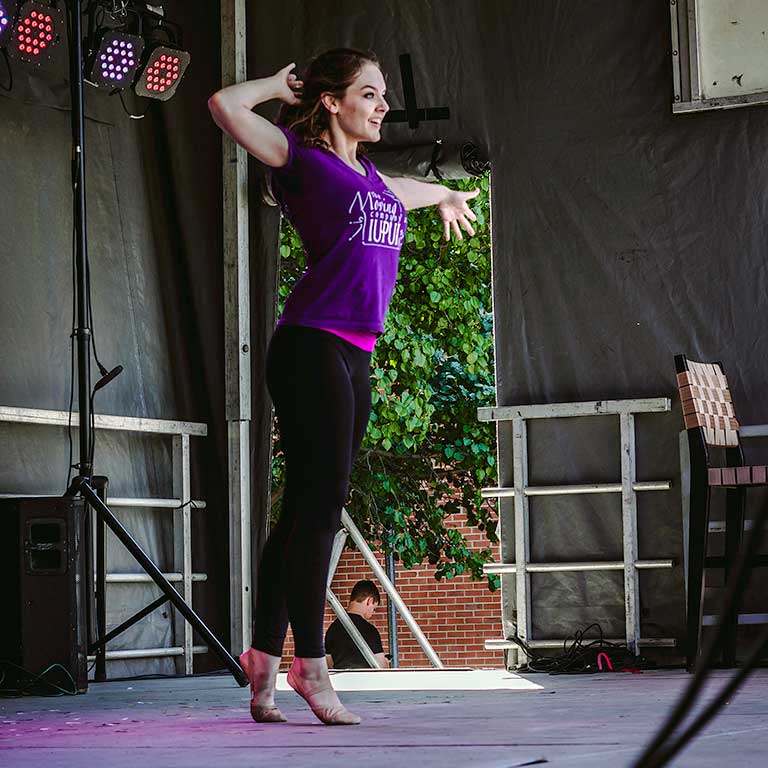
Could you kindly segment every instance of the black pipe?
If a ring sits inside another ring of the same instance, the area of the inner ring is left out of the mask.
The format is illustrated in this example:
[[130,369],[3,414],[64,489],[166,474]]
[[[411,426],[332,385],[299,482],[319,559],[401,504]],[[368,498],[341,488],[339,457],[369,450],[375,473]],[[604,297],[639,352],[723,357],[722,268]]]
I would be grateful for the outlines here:
[[132,555],[180,613],[187,620],[230,671],[240,686],[245,687],[250,683],[243,670],[238,663],[170,583],[164,575],[112,513],[108,507],[84,478],[78,477],[73,480],[71,491],[82,494],[104,522]]
[[[390,665],[393,669],[399,667],[398,639],[397,616],[397,612],[393,601],[389,598],[387,602],[388,620],[388,639],[390,659]],[[390,551],[386,556],[386,569],[387,575],[394,588],[395,584],[395,567],[394,552]],[[390,541],[393,533],[390,529]]]
[[136,613],[124,622],[90,644],[89,649],[89,654],[98,649],[103,651],[107,643],[121,634],[158,608],[162,606],[170,600],[167,596],[163,595]]
[[92,470],[90,455],[91,434],[90,371],[90,352],[91,330],[89,324],[89,303],[87,264],[87,250],[85,166],[85,143],[83,89],[82,8],[82,0],[71,0],[69,8],[70,22],[68,26],[69,34],[72,148],[73,211],[75,231],[75,249],[77,300],[76,340],[77,344],[80,461],[78,473],[81,477],[90,478]]

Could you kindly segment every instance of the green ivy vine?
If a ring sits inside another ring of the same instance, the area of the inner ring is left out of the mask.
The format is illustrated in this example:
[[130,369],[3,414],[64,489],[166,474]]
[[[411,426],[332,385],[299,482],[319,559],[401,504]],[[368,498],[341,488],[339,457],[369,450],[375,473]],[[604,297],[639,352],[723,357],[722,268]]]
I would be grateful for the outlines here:
[[[444,242],[442,224],[435,208],[412,210],[401,256],[398,281],[383,334],[377,342],[372,361],[373,407],[367,433],[352,473],[348,511],[369,542],[378,542],[381,551],[392,552],[409,569],[426,561],[435,566],[435,579],[450,578],[467,572],[475,580],[483,579],[482,565],[493,559],[491,547],[473,551],[460,531],[445,522],[463,507],[470,524],[485,532],[489,545],[497,544],[495,503],[480,496],[480,487],[497,484],[494,425],[477,421],[476,408],[494,402],[489,195],[488,174],[476,179],[447,182],[452,188],[467,190],[478,186],[482,193],[470,202],[477,217],[475,236]],[[304,268],[304,250],[296,232],[285,219],[281,228],[279,310]],[[273,458],[273,514],[279,514],[284,464],[276,428]],[[489,590],[498,589],[498,576],[487,576]]]

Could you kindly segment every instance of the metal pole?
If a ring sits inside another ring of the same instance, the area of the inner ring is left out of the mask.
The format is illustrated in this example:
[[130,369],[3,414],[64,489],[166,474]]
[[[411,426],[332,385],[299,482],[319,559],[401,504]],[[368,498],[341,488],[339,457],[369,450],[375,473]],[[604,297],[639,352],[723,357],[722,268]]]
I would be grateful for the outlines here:
[[91,330],[89,326],[89,305],[87,261],[86,197],[85,176],[85,141],[83,95],[82,4],[81,0],[72,0],[70,8],[70,81],[71,103],[73,210],[75,233],[75,247],[77,302],[76,338],[77,342],[79,423],[79,443],[80,455],[78,475],[90,479],[92,469],[90,463],[91,423],[90,384],[90,346]]
[[327,588],[330,588],[331,585],[346,542],[347,533],[345,529],[341,528],[335,536],[332,548],[332,550],[327,581]]
[[516,635],[525,642],[531,639],[532,632],[530,578],[527,568],[530,558],[529,498],[525,495],[525,489],[528,485],[528,458],[527,425],[525,418],[512,419],[513,465],[513,480],[515,489],[514,506],[514,520],[515,556]]
[[[387,603],[388,621],[388,638],[389,650],[391,657],[391,667],[399,667],[399,661],[398,642],[397,613],[393,602],[390,598]],[[394,552],[390,551],[386,557],[386,563],[387,575],[394,588],[396,586],[396,580]],[[391,528],[389,533],[392,533]]]
[[[94,514],[94,523],[96,531],[96,616],[97,638],[100,639],[106,637],[106,541],[104,521],[98,514]],[[94,680],[98,682],[106,681],[106,649],[104,644],[96,648]],[[95,476],[92,482],[94,489],[103,503],[107,504],[108,479],[104,476]]]
[[[251,368],[249,246],[248,156],[245,150],[224,133],[223,138],[223,242],[224,298],[225,398],[225,410],[228,429],[230,624],[230,648],[235,654],[250,645],[252,627],[252,543],[251,510],[252,505],[250,428],[252,415],[251,390]],[[221,0],[221,37],[222,85],[226,86],[247,80],[246,0]]]
[[371,568],[374,574],[381,584],[420,646],[430,661],[436,667],[443,670],[444,666],[406,605],[391,582],[362,535],[355,525],[346,510],[342,509],[341,521],[361,553]]
[[626,630],[627,646],[632,654],[639,655],[640,635],[640,608],[639,577],[636,565],[638,558],[637,523],[637,497],[633,487],[636,476],[635,423],[633,414],[621,414],[620,419],[622,490],[622,513]]

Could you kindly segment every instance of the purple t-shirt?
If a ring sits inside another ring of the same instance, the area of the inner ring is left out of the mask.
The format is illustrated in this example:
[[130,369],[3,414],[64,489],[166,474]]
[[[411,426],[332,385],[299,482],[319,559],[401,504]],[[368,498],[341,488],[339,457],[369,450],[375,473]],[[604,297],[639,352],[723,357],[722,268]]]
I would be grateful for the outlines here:
[[280,127],[289,142],[289,157],[286,166],[272,169],[272,189],[283,211],[297,230],[306,251],[307,267],[287,299],[280,324],[330,328],[381,333],[397,277],[399,253],[404,239],[407,222],[406,212],[401,202],[387,187],[368,158],[363,155],[359,158],[368,175],[363,176],[331,152],[302,146],[297,136],[290,130]]

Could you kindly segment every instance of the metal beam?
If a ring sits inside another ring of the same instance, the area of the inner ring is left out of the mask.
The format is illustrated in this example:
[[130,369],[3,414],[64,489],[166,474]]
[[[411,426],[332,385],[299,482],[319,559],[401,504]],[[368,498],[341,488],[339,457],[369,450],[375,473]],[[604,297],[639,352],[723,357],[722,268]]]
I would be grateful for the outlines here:
[[[249,244],[248,163],[246,151],[224,133],[223,138],[223,226],[226,418],[228,423],[229,489],[230,645],[233,654],[238,654],[250,644],[252,600],[250,451],[251,389],[249,263]],[[246,0],[221,0],[222,86],[247,80],[246,49]]]
[[[593,483],[587,484],[548,486],[529,486],[524,489],[525,496],[553,496],[610,493],[622,493],[622,483]],[[637,492],[670,490],[672,482],[665,480],[663,481],[653,481],[635,482],[632,489]],[[481,495],[485,498],[502,498],[515,496],[515,488],[494,487],[481,489]]]
[[[171,647],[167,648],[131,649],[111,651],[107,651],[105,655],[107,660],[116,660],[146,658],[175,657],[184,655],[184,647]],[[200,654],[207,653],[210,649],[206,646],[193,646],[192,650],[194,654]],[[88,661],[90,662],[96,659],[94,655],[88,655]]]
[[[178,499],[133,498],[123,497],[109,498],[109,503],[110,507],[146,508],[156,509],[178,509],[182,502]],[[0,494],[0,499],[25,498],[46,498],[61,495],[55,491],[45,494],[21,494],[17,493],[13,494],[7,493]],[[205,509],[207,505],[205,501],[201,500],[192,500],[190,505],[195,510]]]
[[[183,575],[180,592],[187,605],[192,606],[192,566],[191,519],[190,439],[188,435],[178,435],[173,437],[173,494],[181,500],[180,508],[173,511],[173,535],[174,569]],[[183,666],[183,674],[193,675],[193,641],[192,626],[178,610],[174,610],[174,622],[176,642],[181,642],[184,649]]]
[[529,502],[525,492],[528,481],[527,423],[524,418],[516,417],[512,420],[513,458],[513,479],[515,494],[514,500],[515,569],[516,616],[517,635],[525,642],[531,639],[532,626],[531,615],[530,577],[527,569],[530,558]]
[[[548,573],[620,570],[625,570],[625,562],[621,561],[596,561],[549,563],[527,563],[526,572]],[[656,560],[639,560],[634,563],[634,567],[639,570],[664,569],[672,568],[675,564],[672,559],[658,559]],[[517,567],[516,563],[485,563],[483,567],[483,573],[487,575],[496,574],[517,573]]]
[[640,610],[639,579],[636,565],[638,558],[637,512],[637,497],[633,488],[636,478],[635,424],[633,414],[622,413],[620,417],[622,500],[623,547],[626,627],[627,645],[631,653],[637,655],[639,651],[640,631]]
[[[137,584],[154,583],[152,577],[145,573],[106,573],[106,583],[123,584]],[[163,575],[169,583],[174,583],[183,582],[185,577],[183,573],[179,572],[164,572]],[[207,581],[207,573],[191,573],[191,582],[200,582]]]
[[330,588],[334,577],[346,542],[347,534],[346,529],[341,528],[334,537],[327,581],[327,588]]
[[[207,425],[200,423],[153,419],[138,417],[131,417],[95,414],[94,419],[96,429],[173,435],[182,434],[193,436],[207,436]],[[0,406],[0,422],[15,423],[21,423],[56,426],[67,426],[70,420],[70,414],[65,411],[20,408],[4,406]]]
[[478,420],[483,421],[504,421],[516,418],[532,419],[543,418],[567,418],[584,416],[619,415],[633,413],[662,412],[671,410],[671,402],[669,398],[643,398],[642,399],[610,400],[585,402],[486,407],[478,408]]

